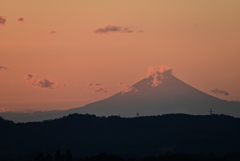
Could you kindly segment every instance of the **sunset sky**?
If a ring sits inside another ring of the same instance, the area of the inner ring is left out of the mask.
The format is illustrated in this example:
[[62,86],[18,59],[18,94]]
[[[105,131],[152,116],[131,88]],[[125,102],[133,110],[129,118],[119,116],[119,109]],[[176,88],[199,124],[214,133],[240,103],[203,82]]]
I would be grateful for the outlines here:
[[[124,85],[131,85],[146,77],[148,68],[152,66],[157,67],[162,64],[173,69],[173,75],[190,85],[202,91],[222,99],[240,101],[240,0],[234,0],[122,0],[12,0],[0,0],[0,112],[9,111],[19,111],[24,112],[66,109],[80,107],[88,103],[106,98],[122,90]],[[228,91],[229,95],[220,94],[216,95],[210,90],[216,89]]]

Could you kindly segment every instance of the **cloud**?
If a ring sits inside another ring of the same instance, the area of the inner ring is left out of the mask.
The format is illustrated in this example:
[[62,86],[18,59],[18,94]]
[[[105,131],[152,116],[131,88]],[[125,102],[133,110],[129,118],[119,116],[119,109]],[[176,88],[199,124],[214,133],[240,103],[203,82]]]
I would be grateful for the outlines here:
[[94,32],[98,34],[99,32],[100,34],[103,33],[115,32],[126,33],[130,33],[135,32],[127,27],[113,26],[109,25],[103,28],[99,28],[94,31]]
[[7,107],[0,107],[0,112],[2,113],[6,112],[10,112],[11,110]]
[[106,87],[102,87],[94,91],[94,93],[108,93],[108,88]]
[[24,76],[27,81],[28,81],[33,78],[33,75],[29,73],[28,73]]
[[20,17],[16,20],[19,22],[23,23],[24,21],[25,20],[21,17]]
[[0,70],[3,69],[8,70],[8,68],[3,66],[0,66]]
[[216,88],[216,89],[210,91],[217,95],[219,94],[222,95],[228,96],[230,94],[228,92],[224,90],[220,90]]
[[88,86],[102,86],[102,83],[89,83]]
[[108,87],[105,86],[101,83],[90,83],[86,85],[89,86],[95,87],[99,88],[97,89],[92,92],[96,94],[101,94],[108,93]]
[[46,79],[38,81],[38,83],[36,84],[34,84],[42,88],[46,88],[53,89],[54,87],[53,88],[54,82],[52,82]]
[[36,88],[49,89],[55,89],[64,88],[65,86],[65,84],[63,83],[59,84],[61,83],[58,83],[57,79],[52,77],[49,79],[39,79],[34,77],[33,74],[27,73],[26,75],[25,73],[24,79],[29,85]]
[[123,93],[125,93],[133,91],[137,91],[135,88],[129,85],[124,84],[123,82],[119,82],[119,86],[120,85],[123,87],[122,92]]
[[156,70],[155,71],[154,66],[150,66],[147,71],[147,78],[152,78],[151,85],[153,87],[155,87],[162,83],[163,80],[167,78],[168,78],[168,76],[172,75],[172,69],[169,67],[162,65],[160,65],[158,70]]
[[6,16],[0,16],[0,25],[4,25],[6,22]]
[[92,83],[90,83],[86,86],[93,86],[95,84]]
[[49,33],[53,35],[57,33],[57,32],[53,30],[49,32]]

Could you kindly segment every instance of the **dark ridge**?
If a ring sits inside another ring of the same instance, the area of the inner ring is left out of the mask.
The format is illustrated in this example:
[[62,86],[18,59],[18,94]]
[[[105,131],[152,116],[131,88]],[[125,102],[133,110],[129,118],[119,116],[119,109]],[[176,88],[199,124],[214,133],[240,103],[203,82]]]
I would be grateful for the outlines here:
[[70,149],[73,155],[77,157],[82,157],[96,155],[100,153],[106,153],[114,155],[125,156],[131,154],[142,156],[156,156],[170,152],[173,153],[185,153],[190,154],[215,152],[215,154],[240,153],[240,118],[235,118],[231,116],[223,115],[204,115],[198,116],[183,114],[170,114],[154,116],[146,116],[130,118],[123,118],[118,116],[100,117],[93,115],[71,114],[61,118],[39,122],[17,123],[0,119],[0,127],[1,131],[0,136],[0,148],[1,154],[0,159],[9,156],[19,156],[35,152],[54,155],[57,148],[61,151],[66,151]]

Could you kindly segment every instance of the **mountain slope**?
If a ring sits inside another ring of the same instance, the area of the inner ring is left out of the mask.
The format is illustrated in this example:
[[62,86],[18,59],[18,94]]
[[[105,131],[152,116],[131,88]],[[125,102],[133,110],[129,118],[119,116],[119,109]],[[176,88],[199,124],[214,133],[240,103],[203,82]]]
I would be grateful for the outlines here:
[[173,74],[169,74],[166,78],[161,80],[161,84],[155,87],[152,86],[153,77],[146,78],[137,83],[132,86],[133,90],[125,93],[121,92],[114,95],[106,99],[86,105],[86,106],[79,108],[68,110],[67,113],[85,113],[108,116],[111,115],[119,115],[129,117],[136,116],[136,112],[142,115],[158,115],[168,113],[177,113],[200,114],[207,114],[210,108],[222,113],[226,113],[230,111],[234,111],[239,112],[240,107],[238,108],[229,101],[225,101],[209,95],[194,88],[188,85],[172,75]]
[[168,113],[182,113],[198,115],[204,115],[208,114],[211,107],[215,113],[220,114],[226,114],[238,117],[240,116],[240,103],[238,102],[228,101],[222,100],[202,92],[195,88],[183,82],[174,76],[170,73],[160,73],[162,77],[150,76],[140,81],[133,85],[128,92],[120,92],[106,99],[95,102],[82,107],[77,108],[64,111],[57,111],[35,112],[31,114],[27,113],[0,113],[3,118],[11,120],[17,122],[40,121],[50,119],[58,118],[69,114],[76,113],[87,114],[85,113],[101,116],[119,115],[123,117],[134,117],[137,113],[141,116],[154,115],[160,115]]

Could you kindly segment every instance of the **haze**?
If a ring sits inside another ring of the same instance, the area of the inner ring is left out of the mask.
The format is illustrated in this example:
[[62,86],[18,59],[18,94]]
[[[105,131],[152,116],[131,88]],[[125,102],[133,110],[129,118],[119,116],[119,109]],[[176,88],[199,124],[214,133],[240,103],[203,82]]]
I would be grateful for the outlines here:
[[[0,111],[19,111],[23,112],[66,109],[79,107],[91,102],[106,98],[116,93],[146,77],[148,68],[152,65],[156,67],[161,64],[171,67],[175,76],[194,87],[202,91],[222,99],[231,100],[240,100],[240,76],[239,72],[240,66],[239,62],[240,58],[240,1],[236,0],[225,1],[221,0],[201,1],[181,0],[183,1],[171,0],[166,1],[158,0],[132,0],[128,1],[122,0],[71,0],[67,1],[61,0],[42,1],[14,0],[1,0],[0,7]],[[210,92],[213,91],[226,91],[229,95]]]

